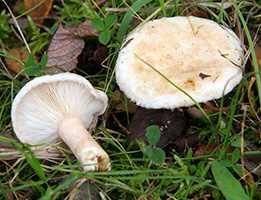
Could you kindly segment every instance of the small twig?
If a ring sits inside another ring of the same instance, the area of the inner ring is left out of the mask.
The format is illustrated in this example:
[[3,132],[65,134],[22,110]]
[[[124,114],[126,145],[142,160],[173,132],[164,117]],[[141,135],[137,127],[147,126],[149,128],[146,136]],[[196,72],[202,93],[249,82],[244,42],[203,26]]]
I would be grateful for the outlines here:
[[4,3],[8,10],[15,24],[15,25],[17,28],[22,38],[23,42],[24,42],[27,49],[29,53],[30,55],[31,53],[31,51],[29,46],[23,34],[23,32],[22,32],[20,27],[12,11],[8,5],[5,1],[6,0],[2,0],[3,4]]
[[191,17],[187,17],[189,23],[192,31],[193,35],[196,36],[198,32],[198,29],[197,31],[193,25],[192,20],[191,22]]
[[128,135],[130,134],[130,132],[127,128],[123,126],[119,120],[117,118],[113,112],[112,115],[112,116],[115,121],[120,128]]
[[128,11],[130,9],[126,8],[105,8],[105,11],[108,12],[120,13],[124,13]]
[[252,170],[245,174],[239,179],[242,180],[246,177],[253,172],[257,171],[260,167],[261,169],[261,164],[260,164]]
[[46,0],[43,0],[39,2],[35,5],[29,9],[25,11],[25,12],[20,15],[16,17],[16,19],[20,19],[19,18],[30,13],[34,10],[39,7],[44,3],[45,3]]
[[258,95],[259,103],[259,112],[261,109],[261,81],[259,65],[258,64],[256,55],[254,47],[254,44],[251,35],[246,22],[240,10],[239,6],[235,3],[233,3],[233,4],[235,8],[236,12],[238,15],[243,27],[243,29],[245,32],[248,43],[249,48],[251,57],[252,59],[252,64],[256,78],[256,82]]
[[251,92],[252,87],[256,80],[255,77],[251,77],[250,82],[249,80],[249,85],[247,89],[248,103],[249,101],[251,111],[252,111],[259,122],[261,122],[261,120],[257,113],[254,105],[251,98],[252,97]]
[[240,149],[241,155],[241,162],[242,170],[243,174],[245,170],[244,169],[244,134],[245,124],[247,109],[248,111],[247,105],[242,105],[243,114],[243,118],[241,124],[241,135],[240,133],[241,137],[240,136],[241,140]]
[[229,62],[242,70],[242,67],[238,64],[233,61],[229,58],[228,59],[229,54],[225,54],[223,53],[218,49],[219,54],[220,52],[221,57],[222,57],[229,61]]
[[144,22],[144,20],[139,16],[141,15],[137,15],[139,14],[134,10],[133,9],[126,1],[127,0],[123,0],[124,3],[134,15],[135,16],[142,22]]

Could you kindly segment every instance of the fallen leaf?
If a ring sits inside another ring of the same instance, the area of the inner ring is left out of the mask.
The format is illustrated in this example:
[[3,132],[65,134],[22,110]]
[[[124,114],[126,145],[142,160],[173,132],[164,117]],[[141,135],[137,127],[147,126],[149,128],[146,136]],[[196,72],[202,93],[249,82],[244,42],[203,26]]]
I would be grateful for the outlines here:
[[[16,48],[8,50],[9,55],[23,62],[27,60],[28,56],[29,55],[27,51],[21,48]],[[22,63],[19,62],[14,59],[5,57],[5,62],[7,66],[7,68],[13,72],[18,73],[22,70],[23,66]]]
[[15,26],[16,25],[16,21],[17,22],[19,26],[22,31],[26,31],[25,30],[28,26],[28,18],[26,16],[22,16],[24,17],[18,18],[15,22],[14,19],[10,18],[8,22],[13,25]]
[[[82,71],[83,69],[87,74],[92,75],[99,73],[100,71],[104,69],[103,64],[106,59],[108,56],[108,51],[107,47],[100,44],[99,44],[97,40],[92,40],[86,44],[84,49],[83,51],[78,58],[79,63],[78,65],[82,67]],[[86,64],[87,62],[87,66]]]
[[194,153],[194,156],[200,156],[209,154],[213,152],[217,149],[217,146],[213,144],[208,144],[206,145],[202,145],[198,147]]
[[100,65],[105,60],[107,56],[107,48],[105,46],[101,46],[101,45],[97,47],[93,53],[93,55],[90,59],[91,61],[92,59],[95,63]]
[[240,183],[233,175],[221,162],[217,161],[213,161],[213,162],[211,166],[211,170],[218,187],[224,196],[226,200],[237,200],[239,199],[244,200],[248,200],[250,199],[246,193],[245,193],[244,189]]
[[53,0],[24,0],[24,5],[26,10],[33,10],[30,13],[30,14],[35,22],[40,24],[43,23],[43,19],[40,19],[41,17],[48,16],[49,13],[51,9],[53,4]]
[[81,53],[84,47],[84,41],[81,37],[95,37],[99,34],[91,27],[90,22],[87,21],[77,26],[66,28],[63,27],[63,25],[60,25],[57,30],[53,38],[52,39],[48,49],[48,55],[47,70],[50,70],[50,68],[57,68],[62,70],[63,71],[70,71],[76,68],[78,61],[78,57]]
[[149,109],[141,108],[139,107],[135,113],[130,126],[130,132],[129,136],[131,139],[144,138],[145,138],[145,130],[148,126],[153,125],[158,125],[160,129],[161,133],[160,141],[157,144],[158,147],[164,147],[172,143],[180,137],[186,125],[186,119],[183,112],[177,110],[171,111],[172,110],[158,109]]
[[78,25],[79,26],[69,28],[68,30],[73,34],[80,37],[97,37],[99,36],[99,32],[96,31],[92,25],[92,23],[88,20],[86,20],[86,21]]

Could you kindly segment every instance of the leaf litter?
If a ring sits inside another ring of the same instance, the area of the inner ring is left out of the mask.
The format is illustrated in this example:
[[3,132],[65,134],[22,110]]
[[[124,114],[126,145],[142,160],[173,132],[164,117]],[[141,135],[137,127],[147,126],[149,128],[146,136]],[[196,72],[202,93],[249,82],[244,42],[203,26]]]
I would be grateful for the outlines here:
[[48,48],[48,58],[47,67],[52,68],[57,68],[63,71],[71,71],[77,67],[78,57],[81,53],[84,48],[85,43],[83,38],[96,37],[98,36],[98,32],[92,28],[90,21],[86,21],[81,24],[77,26],[65,28],[61,23],[52,39]]
[[[5,62],[6,64],[8,69],[17,74],[17,73],[21,72],[22,68],[23,68],[23,64],[21,63],[27,60],[28,56],[29,55],[27,51],[22,48],[17,47],[17,48],[10,49],[7,51],[9,55],[9,56],[5,58]],[[23,61],[22,62],[18,62],[21,61]]]
[[158,147],[165,147],[169,145],[174,143],[174,141],[181,137],[182,134],[186,126],[187,119],[182,111],[176,110],[172,111],[163,109],[147,109],[139,107],[138,106],[137,110],[134,115],[132,121],[130,125],[130,136],[129,134],[130,139],[134,139],[143,138],[144,140],[145,136],[146,128],[151,125],[158,125],[160,129],[160,134],[161,136],[159,141],[157,144]]
[[[189,118],[181,111],[177,111],[155,110],[138,108],[135,113],[136,107],[134,109],[126,108],[123,101],[123,97],[119,97],[119,101],[114,101],[115,105],[111,105],[118,112],[126,112],[131,111],[134,116],[130,126],[130,138],[145,138],[146,129],[149,125],[154,124],[158,125],[161,129],[161,137],[158,146],[163,148],[173,143],[180,151],[183,151],[186,145],[191,143],[195,144],[199,141],[197,136],[193,135],[186,135],[186,129]],[[58,69],[58,71],[70,71],[76,68],[78,61],[78,56],[80,55],[84,48],[85,43],[83,38],[98,37],[99,33],[92,28],[90,22],[86,21],[87,22],[73,27],[65,27],[61,24],[58,28],[48,48],[48,69]],[[260,170],[257,174],[254,170],[258,167],[257,163],[260,163],[260,159],[255,157],[245,156],[245,161],[246,167],[254,174],[260,176]],[[200,145],[194,153],[195,156],[205,155],[215,151],[216,145],[209,144],[207,145],[198,144]],[[93,57],[90,57],[90,60],[99,63],[103,61],[106,49],[106,47],[101,46],[94,51]],[[204,104],[204,110],[211,112],[220,112],[222,109],[211,102],[208,104]],[[209,14],[204,10],[197,10],[195,11],[190,11],[189,15],[191,15],[209,18]],[[259,67],[261,67],[261,50],[260,46],[256,46],[256,51]],[[219,163],[215,163],[212,167],[213,174],[220,175]],[[203,73],[198,76],[203,79],[208,77],[208,75]],[[228,112],[229,108],[227,107],[222,108],[223,113]],[[24,0],[28,2],[41,2],[38,0]],[[41,14],[40,18],[47,15],[45,14]],[[45,1],[51,3],[53,1],[47,0]],[[168,127],[168,121],[172,122]],[[33,16],[33,18],[38,18],[38,16]],[[233,181],[230,176],[230,181]],[[167,121],[167,128],[165,125]],[[228,171],[223,168],[222,170]],[[255,164],[250,166],[249,164]],[[257,148],[252,149],[256,150]]]
[[48,16],[48,15],[51,10],[53,4],[53,0],[24,0],[24,6],[27,11],[31,11],[29,13],[35,22],[41,24],[43,23],[43,17]]

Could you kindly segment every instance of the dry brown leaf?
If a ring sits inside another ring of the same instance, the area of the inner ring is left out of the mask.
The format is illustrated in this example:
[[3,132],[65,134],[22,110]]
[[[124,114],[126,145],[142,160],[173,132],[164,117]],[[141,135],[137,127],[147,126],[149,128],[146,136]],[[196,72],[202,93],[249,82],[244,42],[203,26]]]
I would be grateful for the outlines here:
[[24,0],[24,5],[26,10],[28,10],[32,9],[32,12],[31,10],[30,14],[34,19],[35,17],[34,21],[41,24],[44,21],[41,19],[36,19],[39,18],[43,17],[48,15],[52,7],[53,1],[54,0]]
[[87,21],[83,23],[76,27],[64,28],[61,24],[58,28],[49,46],[48,51],[48,60],[47,67],[52,68],[58,68],[64,71],[70,71],[76,68],[78,62],[77,58],[81,53],[84,47],[84,40],[80,37],[89,37],[98,36],[98,33],[94,30],[92,28],[90,22]]
[[61,25],[60,25],[52,40],[48,49],[48,61],[47,66],[50,67],[54,67],[59,68],[65,71],[70,71],[77,67],[76,66],[78,62],[77,58],[80,54],[84,47],[84,40],[78,37],[77,37],[70,32],[70,30],[66,29]]
[[198,147],[194,153],[194,156],[200,156],[209,154],[215,151],[217,147],[217,146],[212,144],[208,144],[206,145],[202,145]]
[[80,37],[95,37],[99,36],[99,33],[92,27],[91,22],[87,20],[87,21],[84,22],[75,27],[69,28],[68,30],[73,34]]
[[[16,58],[17,59],[21,61],[25,61],[26,60],[28,56],[28,52],[27,51],[22,49],[23,48],[16,48],[8,50],[9,55]],[[5,62],[7,66],[8,69],[16,73],[19,73],[22,69],[23,65],[19,62],[13,59],[9,58],[5,58]]]
[[146,128],[151,125],[155,125],[159,126],[161,134],[160,140],[157,144],[157,146],[162,148],[174,143],[180,139],[184,130],[185,130],[187,121],[183,111],[177,110],[156,109],[147,109],[139,107],[138,107],[134,115],[130,124],[129,130],[130,130],[129,138],[132,139],[144,139],[145,137]]

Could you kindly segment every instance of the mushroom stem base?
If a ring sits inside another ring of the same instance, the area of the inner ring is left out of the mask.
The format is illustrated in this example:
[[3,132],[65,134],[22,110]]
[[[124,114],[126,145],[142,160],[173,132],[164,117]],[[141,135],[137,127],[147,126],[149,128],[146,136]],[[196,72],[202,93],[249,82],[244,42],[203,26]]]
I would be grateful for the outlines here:
[[82,164],[85,171],[106,171],[111,169],[110,161],[108,155],[102,148],[93,138],[90,133],[86,130],[81,120],[77,118],[73,117],[67,117],[61,122],[59,129],[59,135],[63,141],[67,144],[72,151],[76,157]]

